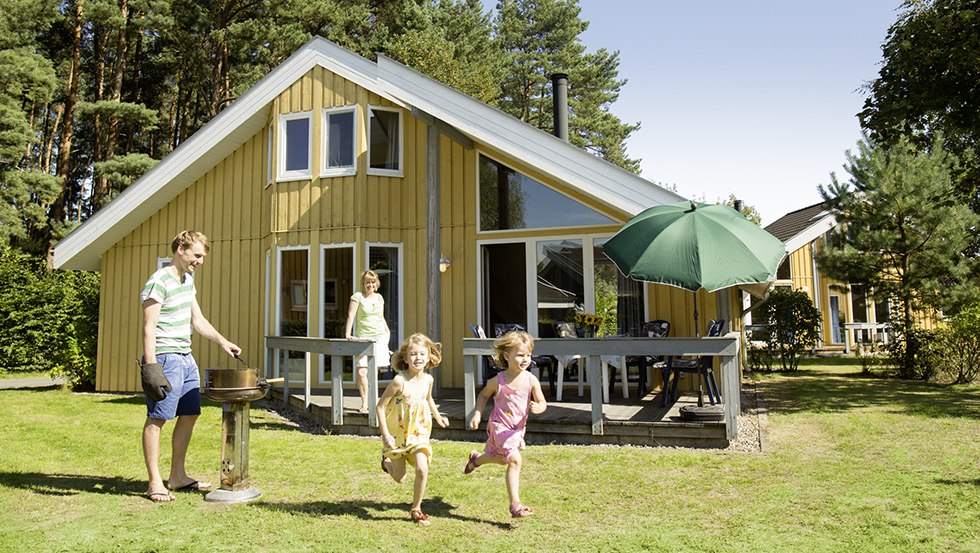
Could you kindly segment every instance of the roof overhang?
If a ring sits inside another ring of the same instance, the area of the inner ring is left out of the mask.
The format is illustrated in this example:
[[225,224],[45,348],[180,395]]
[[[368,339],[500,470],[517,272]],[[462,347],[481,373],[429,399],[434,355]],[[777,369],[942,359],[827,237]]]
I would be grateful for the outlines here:
[[263,128],[270,119],[271,104],[280,94],[314,67],[318,65],[403,107],[425,112],[477,143],[483,143],[527,163],[548,176],[575,188],[591,198],[633,215],[651,206],[680,201],[682,197],[489,106],[382,55],[374,63],[321,37],[314,37],[113,200],[65,237],[54,248],[54,267],[60,269],[99,270],[101,255],[161,209]]
[[824,234],[835,227],[837,223],[833,215],[828,212],[823,212],[820,217],[816,219],[814,223],[785,242],[787,252],[791,253],[801,248]]

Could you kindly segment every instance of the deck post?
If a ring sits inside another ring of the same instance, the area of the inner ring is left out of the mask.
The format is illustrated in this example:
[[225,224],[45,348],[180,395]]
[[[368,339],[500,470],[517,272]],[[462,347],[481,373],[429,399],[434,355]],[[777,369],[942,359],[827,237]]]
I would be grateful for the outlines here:
[[738,341],[736,341],[736,350],[734,354],[721,356],[722,380],[722,394],[724,409],[724,415],[727,439],[731,441],[736,439],[738,435],[738,429],[737,422],[740,411],[740,374],[738,362]]
[[343,425],[343,358],[338,355],[331,355],[331,390],[332,412],[333,425]]
[[476,368],[478,365],[479,356],[469,355],[464,355],[464,427],[467,427],[475,412],[476,382]]
[[305,368],[304,375],[304,410],[309,412],[311,403],[311,362],[312,354],[308,352],[304,354],[304,364]]
[[592,435],[604,435],[602,404],[603,396],[603,388],[601,375],[602,369],[599,355],[589,355],[587,359],[587,377],[590,384],[590,388],[592,417]]
[[367,356],[368,368],[367,380],[368,380],[367,400],[368,404],[368,425],[377,429],[379,426],[376,407],[378,402],[378,384],[377,361],[373,353],[373,347],[371,351]]

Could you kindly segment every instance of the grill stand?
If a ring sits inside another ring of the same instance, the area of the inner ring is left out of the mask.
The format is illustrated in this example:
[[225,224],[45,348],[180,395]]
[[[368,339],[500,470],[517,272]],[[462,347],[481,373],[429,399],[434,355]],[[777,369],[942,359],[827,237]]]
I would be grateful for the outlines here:
[[205,501],[224,503],[243,503],[258,500],[263,493],[249,484],[248,469],[249,420],[250,401],[246,401],[222,402],[222,449],[221,454],[220,487],[205,495]]

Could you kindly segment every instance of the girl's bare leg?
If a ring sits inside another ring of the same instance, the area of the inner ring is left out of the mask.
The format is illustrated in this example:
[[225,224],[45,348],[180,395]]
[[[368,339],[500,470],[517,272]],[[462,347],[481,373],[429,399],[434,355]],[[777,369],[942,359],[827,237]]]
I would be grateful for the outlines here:
[[367,400],[367,367],[357,367],[357,386],[361,401],[360,412],[367,412],[368,407]]
[[519,488],[520,475],[522,464],[522,458],[519,452],[514,451],[507,462],[506,476],[505,477],[507,489],[511,505],[520,503]]
[[428,468],[428,457],[426,453],[420,451],[415,453],[414,457],[415,465],[415,475],[413,501],[411,510],[421,510],[421,504],[427,484]]
[[388,468],[388,473],[396,483],[402,483],[406,475],[406,462],[404,458],[400,457],[396,459],[389,459]]

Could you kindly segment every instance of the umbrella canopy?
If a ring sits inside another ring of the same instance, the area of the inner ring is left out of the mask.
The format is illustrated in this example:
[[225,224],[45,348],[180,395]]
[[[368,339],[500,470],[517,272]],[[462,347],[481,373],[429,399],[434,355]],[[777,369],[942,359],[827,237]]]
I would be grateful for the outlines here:
[[740,284],[765,282],[771,279],[786,253],[783,243],[733,209],[724,205],[683,202],[649,208],[628,221],[623,228],[604,244],[604,252],[624,274],[633,279],[671,285],[693,291],[703,288],[710,292]]

